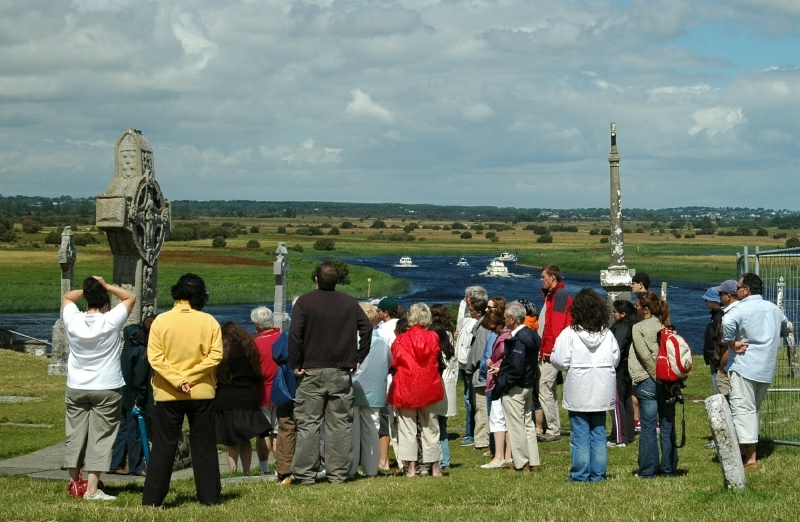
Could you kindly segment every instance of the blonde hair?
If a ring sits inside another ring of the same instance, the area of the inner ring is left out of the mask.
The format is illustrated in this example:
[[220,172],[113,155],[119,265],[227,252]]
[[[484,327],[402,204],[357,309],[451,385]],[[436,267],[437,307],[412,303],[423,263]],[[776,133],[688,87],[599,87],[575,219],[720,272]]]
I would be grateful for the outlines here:
[[359,305],[361,308],[363,310],[373,326],[375,325],[378,319],[378,315],[374,306],[370,303],[364,302],[360,302]]
[[407,314],[407,318],[409,326],[413,326],[418,325],[427,328],[431,325],[432,319],[431,313],[428,305],[423,302],[419,302],[410,306]]

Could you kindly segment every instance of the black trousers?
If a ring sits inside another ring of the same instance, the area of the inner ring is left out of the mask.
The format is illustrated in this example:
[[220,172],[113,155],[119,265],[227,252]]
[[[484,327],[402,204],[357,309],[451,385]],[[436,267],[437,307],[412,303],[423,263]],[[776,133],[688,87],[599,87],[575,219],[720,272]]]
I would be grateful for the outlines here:
[[170,401],[157,403],[154,408],[151,459],[148,468],[143,491],[143,505],[160,506],[168,493],[175,456],[184,418],[188,418],[190,431],[189,436],[193,471],[198,501],[203,504],[214,504],[219,503],[221,488],[218,456],[215,438],[215,418],[212,400],[188,400],[186,401]]

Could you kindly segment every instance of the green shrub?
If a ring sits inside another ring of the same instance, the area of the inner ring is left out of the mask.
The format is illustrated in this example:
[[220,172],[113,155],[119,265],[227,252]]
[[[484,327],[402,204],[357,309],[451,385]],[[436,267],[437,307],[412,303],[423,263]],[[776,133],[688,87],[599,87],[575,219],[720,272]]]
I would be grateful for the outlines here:
[[769,234],[768,230],[766,228],[760,227],[757,229],[756,236],[761,237],[767,237]]
[[257,249],[261,248],[260,242],[254,239],[250,239],[252,240],[249,240],[246,246],[246,248],[251,249]]
[[373,221],[369,228],[378,229],[386,228],[386,224],[383,220],[377,219]]
[[[287,247],[288,250],[290,250],[298,252],[304,252],[304,248],[301,244],[297,244],[291,247]],[[273,253],[269,251],[265,253],[269,254],[268,255]]]
[[461,232],[460,238],[463,239],[470,239],[472,238],[472,234],[470,232],[466,231],[462,233]]
[[797,236],[793,236],[793,237],[787,239],[785,244],[787,249],[788,248],[793,248],[800,247],[800,240]]
[[330,251],[335,250],[335,240],[327,238],[323,238],[316,241],[313,246],[314,250],[326,251]]
[[34,220],[22,220],[22,228],[23,232],[30,234],[34,234],[39,232],[43,229],[41,222]]
[[601,237],[600,239],[600,243],[602,244],[606,244],[609,243],[609,238],[607,237]]
[[44,243],[52,245],[61,245],[61,235],[58,231],[54,230],[49,232],[45,239]]
[[340,235],[340,231],[338,227],[334,226],[333,227],[332,226],[328,232],[328,235]]
[[552,235],[548,232],[546,233],[541,235],[537,238],[536,242],[539,243],[552,243],[553,239]]
[[340,227],[342,229],[348,229],[355,228],[355,225],[351,222],[347,221],[343,221]]
[[287,230],[285,226],[279,226],[277,229],[277,233],[282,234],[286,234]]
[[212,247],[215,248],[225,248],[226,244],[226,241],[224,237],[220,235],[216,236],[212,239]]
[[259,233],[260,230],[259,227],[254,225],[255,226],[251,226],[250,231],[250,233]]

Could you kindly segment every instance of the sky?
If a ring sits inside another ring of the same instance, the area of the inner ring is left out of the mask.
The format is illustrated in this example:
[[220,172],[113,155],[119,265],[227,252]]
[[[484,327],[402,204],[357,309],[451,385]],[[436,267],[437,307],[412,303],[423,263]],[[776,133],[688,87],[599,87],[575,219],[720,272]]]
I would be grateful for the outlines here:
[[800,210],[800,3],[796,0],[306,0],[4,0],[0,5],[0,195],[91,197],[106,191],[114,173],[114,142],[128,128],[140,129],[154,149],[155,174],[166,199],[379,202],[555,208],[605,207],[609,205],[610,122],[616,122],[623,207],[723,206]]

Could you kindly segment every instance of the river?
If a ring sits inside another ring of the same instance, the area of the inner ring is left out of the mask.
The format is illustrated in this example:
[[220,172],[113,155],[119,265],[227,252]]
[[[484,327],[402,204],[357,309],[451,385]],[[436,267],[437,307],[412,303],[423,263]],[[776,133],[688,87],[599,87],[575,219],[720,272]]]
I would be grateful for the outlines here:
[[[490,296],[502,295],[509,300],[527,298],[541,308],[543,302],[538,269],[509,264],[509,277],[489,277],[481,274],[493,257],[487,256],[477,256],[467,257],[470,267],[456,267],[457,257],[435,256],[420,256],[412,258],[416,268],[402,268],[394,266],[399,260],[393,257],[343,258],[349,264],[370,267],[411,281],[411,290],[402,296],[393,296],[404,309],[414,302],[424,301],[430,305],[437,303],[448,303],[462,299],[465,286],[480,285],[485,287]],[[668,285],[668,299],[670,306],[672,322],[697,354],[702,353],[703,335],[709,316],[701,296],[708,287],[721,282],[698,283],[670,281]],[[50,340],[52,326],[58,317],[58,313],[35,313],[31,314],[0,314],[0,327],[7,328],[35,338]],[[249,314],[254,305],[237,305],[213,306],[213,301],[205,310],[214,315],[221,324],[230,320],[239,322],[251,329]],[[598,276],[581,276],[565,273],[564,278],[567,290],[573,295],[586,286],[603,292]],[[655,274],[651,274],[652,290],[660,292],[661,282]],[[376,298],[384,296],[380,288],[372,288],[372,297]],[[287,294],[292,295],[290,287]]]

